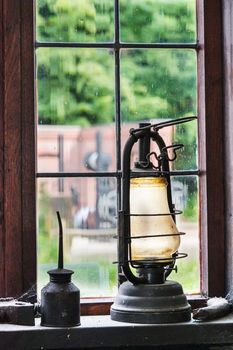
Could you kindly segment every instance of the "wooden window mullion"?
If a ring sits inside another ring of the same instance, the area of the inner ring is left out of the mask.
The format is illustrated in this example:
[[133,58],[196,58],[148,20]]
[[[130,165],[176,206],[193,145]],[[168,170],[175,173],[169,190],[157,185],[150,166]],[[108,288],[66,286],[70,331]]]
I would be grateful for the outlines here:
[[201,223],[200,227],[201,241],[201,277],[202,283],[201,288],[203,293],[210,296],[221,296],[225,295],[225,233],[224,210],[224,170],[223,143],[224,139],[223,130],[224,121],[223,106],[223,77],[222,54],[222,4],[221,0],[197,0],[198,18],[198,37],[200,45],[200,50],[198,54],[198,78],[199,84],[198,88],[199,130],[199,147],[200,181],[200,211]]
[[37,253],[36,248],[36,195],[35,172],[36,147],[35,146],[36,141],[35,137],[36,133],[36,122],[35,99],[36,94],[35,89],[35,64],[34,41],[35,43],[34,8],[33,1],[21,0],[21,63],[22,77],[21,81],[22,115],[21,119],[22,131],[22,230],[23,234],[22,247],[23,255],[22,259],[23,271],[23,290],[26,290],[36,283],[36,257]]

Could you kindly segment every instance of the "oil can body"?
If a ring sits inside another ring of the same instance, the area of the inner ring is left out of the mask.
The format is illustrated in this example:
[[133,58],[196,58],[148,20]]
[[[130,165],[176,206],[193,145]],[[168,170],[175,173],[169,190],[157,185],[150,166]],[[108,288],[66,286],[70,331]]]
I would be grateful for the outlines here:
[[50,281],[41,291],[41,326],[62,327],[71,327],[80,325],[80,292],[78,288],[71,282],[65,283],[58,283]]

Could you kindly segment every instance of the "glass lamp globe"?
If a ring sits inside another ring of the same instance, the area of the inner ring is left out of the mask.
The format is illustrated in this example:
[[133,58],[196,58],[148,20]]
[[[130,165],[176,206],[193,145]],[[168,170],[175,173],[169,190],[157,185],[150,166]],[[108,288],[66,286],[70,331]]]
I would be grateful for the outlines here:
[[[163,262],[163,259],[169,263],[169,259],[172,259],[172,255],[177,251],[180,244],[180,236],[177,228],[170,212],[167,197],[167,182],[165,177],[142,177],[140,178],[132,178],[130,181],[130,208],[131,214],[137,214],[140,216],[131,216],[130,222],[131,228],[131,252],[132,260],[146,260]],[[133,238],[140,236],[148,236],[148,237],[137,239]],[[152,216],[154,214],[159,214],[159,216]],[[157,235],[159,237],[149,237]],[[146,216],[149,214],[153,214],[151,216]]]

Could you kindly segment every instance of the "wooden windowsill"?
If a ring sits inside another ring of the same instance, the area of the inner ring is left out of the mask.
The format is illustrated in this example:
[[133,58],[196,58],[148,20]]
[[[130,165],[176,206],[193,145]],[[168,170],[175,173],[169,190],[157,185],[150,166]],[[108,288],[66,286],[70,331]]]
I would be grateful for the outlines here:
[[233,314],[228,316],[214,321],[200,323],[192,321],[185,323],[160,325],[158,324],[151,325],[124,323],[112,321],[109,316],[81,316],[81,326],[72,328],[55,328],[41,327],[39,318],[36,321],[36,325],[31,327],[6,324],[0,324],[0,349],[9,349],[13,350],[30,349],[94,349],[131,348],[138,347],[144,349],[151,346],[156,347],[174,345],[186,346],[191,345],[204,345],[209,344],[216,345],[220,344],[225,345],[233,344]]

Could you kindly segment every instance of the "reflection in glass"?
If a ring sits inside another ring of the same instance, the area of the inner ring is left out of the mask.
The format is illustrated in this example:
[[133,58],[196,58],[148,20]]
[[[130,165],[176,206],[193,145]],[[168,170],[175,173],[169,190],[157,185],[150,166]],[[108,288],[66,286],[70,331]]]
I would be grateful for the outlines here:
[[114,0],[80,0],[76,1],[72,0],[37,0],[37,38],[39,41],[60,42],[104,42],[113,41],[114,35]]
[[137,50],[123,50],[121,57],[121,89],[122,117],[124,121],[134,121],[159,118],[177,118],[196,114],[196,52],[193,50],[169,49],[164,50],[154,49],[139,49]]
[[64,228],[64,247],[65,267],[70,268],[75,271],[74,282],[79,286],[82,296],[113,296],[117,286],[117,267],[111,263],[116,260],[116,240],[112,237],[116,235],[116,188],[115,179],[109,178],[71,178],[67,179],[62,179],[64,188],[64,193],[59,193],[59,179],[39,179],[37,184],[38,210],[38,289],[47,283],[48,277],[46,271],[56,266],[58,230],[56,219],[56,211],[60,211]]
[[138,0],[120,0],[120,11],[121,39],[123,42],[154,43],[173,43],[177,42],[180,43],[195,42],[196,38],[196,0],[180,0],[176,1],[166,0],[148,0],[144,1]]
[[[173,276],[173,278],[182,284],[185,292],[188,293],[196,293],[200,292],[200,276],[199,243],[199,216],[198,193],[198,178],[195,176],[190,176],[182,177],[178,176],[176,177],[172,177],[172,183],[171,181],[173,202],[175,205],[175,209],[184,211],[181,215],[176,215],[176,224],[179,231],[187,234],[181,237],[181,244],[178,252],[187,253],[188,257],[184,259],[177,260],[177,263],[179,274]],[[168,278],[172,279],[172,276]]]

